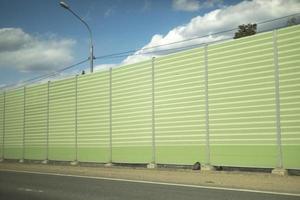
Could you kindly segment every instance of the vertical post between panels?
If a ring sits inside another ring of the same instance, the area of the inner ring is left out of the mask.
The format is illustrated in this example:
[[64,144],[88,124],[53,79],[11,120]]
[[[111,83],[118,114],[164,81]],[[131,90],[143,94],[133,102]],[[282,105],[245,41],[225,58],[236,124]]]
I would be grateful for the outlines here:
[[205,74],[204,72],[205,78],[205,118],[206,136],[205,138],[206,142],[206,159],[205,163],[206,165],[210,165],[211,160],[210,145],[210,139],[209,132],[210,134],[209,123],[209,107],[208,90],[208,53],[207,49],[208,45],[206,44],[204,47],[204,62]]
[[75,161],[78,161],[78,75],[76,75],[75,78]]
[[156,148],[155,131],[155,57],[153,57],[151,61],[152,75],[152,163],[156,163]]
[[110,122],[109,127],[109,163],[112,163],[112,68],[110,68],[109,75],[109,124]]
[[277,30],[274,30],[273,33],[273,48],[274,64],[274,68],[275,88],[275,94],[276,114],[276,131],[277,151],[277,167],[279,168],[283,168],[282,142],[281,139],[281,130],[280,111],[280,94],[279,75],[279,71],[278,56],[277,37]]
[[50,81],[48,81],[47,86],[47,111],[46,115],[47,113],[46,120],[46,163],[49,159],[49,112],[50,96]]
[[21,161],[24,161],[25,157],[25,142],[26,126],[26,86],[24,86],[23,103],[23,134],[22,149],[22,156]]

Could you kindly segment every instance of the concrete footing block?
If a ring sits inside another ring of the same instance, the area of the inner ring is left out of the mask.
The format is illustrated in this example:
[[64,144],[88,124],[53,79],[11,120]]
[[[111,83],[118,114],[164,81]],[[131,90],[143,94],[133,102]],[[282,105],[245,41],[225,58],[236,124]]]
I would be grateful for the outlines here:
[[24,163],[24,159],[20,159],[19,162],[20,163]]
[[75,166],[79,164],[79,162],[77,161],[73,161],[69,163],[71,164],[69,165]]
[[201,171],[215,171],[216,169],[214,166],[210,165],[202,165],[201,167]]
[[5,160],[2,158],[0,158],[0,162],[3,162]]
[[112,167],[113,165],[114,164],[110,162],[103,165],[106,167]]
[[44,160],[40,163],[44,164],[48,164],[49,161],[48,160]]
[[157,168],[157,164],[153,163],[149,163],[148,165],[147,163],[147,168],[149,169],[153,169]]
[[277,175],[283,176],[287,176],[288,175],[288,171],[286,169],[282,168],[277,168],[273,169],[271,173]]

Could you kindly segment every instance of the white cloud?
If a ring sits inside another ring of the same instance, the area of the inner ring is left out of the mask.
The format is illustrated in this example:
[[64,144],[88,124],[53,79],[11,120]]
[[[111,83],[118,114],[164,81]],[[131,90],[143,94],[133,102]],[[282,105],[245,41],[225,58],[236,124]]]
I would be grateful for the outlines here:
[[110,8],[106,10],[104,14],[104,17],[109,17],[114,14],[114,9]]
[[197,0],[173,0],[172,4],[173,8],[173,9],[183,11],[196,11],[200,9],[200,2]]
[[[190,20],[190,22],[184,25],[176,27],[164,35],[157,34],[153,36],[150,42],[133,55],[126,58],[122,64],[127,64],[149,59],[150,57],[159,55],[159,53],[142,54],[146,52],[160,51],[172,48],[179,48],[184,46],[215,41],[227,38],[233,38],[233,32],[225,34],[213,35],[210,34],[234,28],[241,24],[258,22],[300,12],[300,2],[297,0],[254,0],[252,1],[244,1],[232,6],[225,6],[210,12],[202,16],[198,16]],[[182,43],[177,43],[176,42],[203,35],[211,35],[206,37]],[[174,42],[177,44],[167,45]],[[160,46],[165,45],[167,46]]]
[[200,10],[202,8],[207,8],[211,7],[218,6],[220,7],[223,3],[223,0],[186,0],[173,0],[172,2],[172,6],[174,10],[181,11],[193,12],[196,11]]
[[151,1],[147,0],[144,0],[144,4],[142,10],[143,11],[147,11],[151,9]]
[[106,70],[110,68],[112,68],[118,66],[118,64],[102,64],[94,66],[94,71],[97,71]]
[[52,35],[44,38],[38,36],[34,36],[24,32],[21,28],[0,28],[0,68],[5,67],[15,68],[20,71],[52,71],[67,65],[73,62],[72,48],[75,44],[75,41],[70,39],[59,39]]

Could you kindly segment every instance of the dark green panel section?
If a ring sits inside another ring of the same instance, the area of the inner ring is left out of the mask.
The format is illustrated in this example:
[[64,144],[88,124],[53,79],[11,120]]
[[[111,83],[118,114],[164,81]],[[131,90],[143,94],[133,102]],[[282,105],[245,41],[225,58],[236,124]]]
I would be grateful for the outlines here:
[[278,46],[278,60],[280,75],[280,98],[281,120],[282,139],[283,149],[283,164],[285,168],[300,169],[300,158],[299,154],[300,150],[300,26],[293,26],[285,29],[278,30],[277,36],[278,36],[277,42]]
[[[73,144],[73,148],[71,145],[66,145],[66,143],[62,143],[64,144],[51,145],[51,147],[49,149],[49,158],[50,160],[61,161],[70,161],[75,160],[75,149]],[[70,147],[65,147],[68,146]]]
[[26,88],[25,113],[25,159],[40,160],[46,160],[46,155],[47,121],[48,90],[48,84],[43,84],[41,85],[32,86]]
[[112,159],[113,162],[137,163],[147,163],[151,162],[152,154],[151,155],[152,133],[152,74],[151,61],[147,61],[138,64],[130,65],[115,69],[112,70],[112,146],[113,144]]
[[211,161],[213,165],[220,166],[228,166],[249,167],[255,167],[272,168],[276,166],[277,158],[277,150],[275,145],[265,145],[261,141],[262,145],[248,145],[245,141],[245,144],[237,143],[237,145],[216,145],[211,147]]
[[68,79],[50,83],[49,94],[49,160],[59,160],[70,161],[75,160],[75,97],[75,78]]
[[78,150],[78,160],[85,162],[108,162],[109,160],[109,100],[109,73],[107,70],[106,72],[96,73],[82,76],[78,76],[77,103],[77,116]]
[[[119,147],[113,147],[112,152],[113,158],[113,162],[124,163],[150,163],[151,161],[151,155],[152,151],[150,147],[148,146],[138,146],[140,145],[135,146],[131,145],[129,146],[119,145]],[[118,145],[113,145],[116,146]]]
[[202,48],[198,48],[192,50],[155,59],[155,122],[156,144],[157,145],[156,152],[157,162],[167,164],[192,164],[198,161],[203,163],[205,154],[203,146],[205,142],[205,109],[204,76],[204,52]]
[[208,46],[208,90],[209,112],[209,120],[211,159],[212,165],[218,165],[262,167],[276,167],[276,114],[274,73],[275,69],[273,56],[274,52],[273,45],[272,33],[264,33],[252,37],[248,37]]
[[204,145],[200,145],[196,143],[196,145],[190,144],[191,145],[180,146],[180,144],[178,144],[170,146],[165,145],[157,147],[157,163],[164,164],[170,164],[187,165],[191,165],[198,161],[202,164],[204,164],[205,151],[205,147]]
[[283,145],[282,151],[283,153],[283,163],[285,168],[290,169],[300,169],[300,164],[299,166],[300,161],[299,154],[300,150],[300,146],[299,144],[293,145],[289,144],[291,145]]
[[5,134],[4,141],[5,139],[4,157],[7,159],[22,159],[23,155],[23,144],[24,110],[24,88],[19,88],[19,89],[7,91],[6,93],[5,102],[6,105],[5,110]]
[[107,147],[96,147],[98,146],[90,147],[80,147],[84,145],[79,145],[78,150],[78,160],[81,162],[90,162],[107,163],[109,160],[109,148]]

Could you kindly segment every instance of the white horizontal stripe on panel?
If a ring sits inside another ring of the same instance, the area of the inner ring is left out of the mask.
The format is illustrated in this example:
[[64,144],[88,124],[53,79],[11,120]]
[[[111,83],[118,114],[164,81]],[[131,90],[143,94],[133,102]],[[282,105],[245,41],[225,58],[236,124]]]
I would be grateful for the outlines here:
[[182,139],[178,140],[172,139],[163,140],[159,139],[161,140],[156,140],[157,145],[158,144],[167,143],[176,143],[189,142],[193,142],[197,143],[198,142],[203,142],[204,144],[205,140],[206,139]]
[[[241,78],[243,79],[242,81],[253,81],[264,80],[269,78],[270,79],[271,79],[273,74],[272,75],[272,70],[267,71],[259,72],[258,72],[250,74],[242,74],[229,76],[225,76],[216,78],[212,78],[210,77],[211,73],[209,71],[209,84],[214,81],[218,82],[219,81],[223,81],[227,83],[230,83],[241,82],[241,81],[241,80],[237,78]],[[248,78],[247,76],[252,76]],[[257,76],[254,76],[255,75]]]
[[[256,52],[257,48],[260,47],[259,50],[271,50],[270,46],[272,46],[272,39],[270,38],[268,38],[266,42],[260,43],[253,45],[245,46],[237,48],[239,49],[234,48],[224,51],[218,51],[220,47],[216,49],[208,49],[209,55],[210,56],[217,55],[218,57],[222,57],[222,53],[223,54],[230,53],[230,52],[234,52],[235,55],[242,55],[235,52],[242,52],[244,50],[248,50],[245,52],[251,52],[249,53]],[[225,47],[228,48],[228,47],[229,46]],[[227,57],[225,56],[223,56],[223,57]],[[213,52],[216,51],[215,53]]]
[[[249,69],[244,69],[243,66],[251,65],[251,69],[255,70],[256,69],[261,69],[262,67],[261,63],[272,63],[273,61],[273,57],[269,59],[267,59],[261,60],[249,62],[242,63],[236,64],[225,65],[221,63],[222,64],[211,63],[210,66],[214,67],[210,69],[209,70],[210,73],[219,74],[217,73],[221,70],[224,70],[229,69],[227,70],[234,69],[235,69],[234,72],[239,71],[243,72],[244,71]],[[220,67],[215,67],[218,65],[220,65]],[[239,67],[236,69],[234,68]]]
[[[262,99],[245,99],[241,101],[233,102],[234,101],[226,102],[227,101],[223,102],[213,103],[213,106],[221,106],[219,105],[224,106],[228,105],[230,106],[235,104],[236,103],[254,103],[261,104],[265,103],[268,104],[274,100],[274,98],[264,98]],[[258,115],[257,117],[259,117]]]
[[258,132],[254,133],[256,132],[250,133],[234,133],[230,134],[226,133],[217,134],[213,132],[210,133],[210,136],[213,137],[219,137],[234,136],[272,136],[276,137],[276,133],[272,131],[273,132],[267,133],[256,133]]
[[117,102],[113,101],[113,110],[123,110],[121,109],[129,107],[140,108],[147,107],[151,106],[151,102],[153,101],[147,101],[132,103],[127,103],[124,105],[122,105],[119,101]]
[[[133,71],[129,73],[124,74],[124,73],[118,71],[118,72],[113,70],[112,74],[113,84],[120,83],[126,83],[138,80],[143,80],[142,78],[149,77],[151,76],[151,70],[150,65],[149,63],[149,68],[145,69],[146,68],[140,69],[143,70],[139,73]],[[148,82],[150,80],[144,80],[144,81]]]
[[113,143],[113,148],[115,145],[114,144],[123,144],[138,143],[147,143],[152,144],[151,140],[143,141],[117,141],[117,142],[113,140],[112,143]]
[[[220,108],[213,109],[215,108],[210,108],[210,111],[218,111],[220,113],[223,111],[227,112],[225,111],[230,110],[228,111],[232,110],[233,111],[237,109],[246,109],[261,108],[261,109],[265,108],[266,110],[270,110],[269,109],[274,107],[275,110],[275,106],[272,102],[272,104],[256,105],[250,106],[244,105],[246,106],[236,106]],[[212,105],[211,107],[213,107]]]
[[127,114],[127,115],[131,115],[133,119],[134,118],[138,118],[132,114],[137,114],[141,113],[145,114],[146,113],[151,112],[151,105],[149,106],[137,106],[129,108],[125,108],[119,109],[121,108],[116,109],[115,110],[113,105],[112,108],[112,114],[113,118],[116,116],[123,116]]
[[[224,58],[220,58],[219,60],[220,60],[219,62],[215,61],[212,60],[214,59],[208,58],[209,67],[214,68],[214,66],[223,65],[231,65],[231,63],[238,62],[240,61],[240,57],[235,59],[227,59],[227,56],[224,62]],[[252,60],[261,60],[266,61],[273,57],[273,52],[272,52],[268,54],[264,54],[256,56],[252,56],[247,58],[242,61],[245,63],[250,63],[254,61]],[[210,73],[210,68],[209,71]],[[214,60],[216,60],[215,58]]]
[[125,137],[117,137],[113,135],[113,139],[114,141],[127,140],[131,140],[146,139],[151,139],[152,138],[150,134],[148,135],[150,136],[139,136],[131,137],[133,136]]
[[147,97],[151,95],[151,91],[150,88],[151,90],[150,86],[149,89],[147,87],[145,90],[141,91],[140,90],[138,94],[135,90],[128,92],[118,92],[118,94],[114,94],[114,90],[113,93],[113,101],[115,101],[117,99],[125,99],[138,97],[142,98],[140,97]]
[[96,141],[94,142],[99,141],[107,141],[108,143],[109,139],[108,137],[106,138],[78,138],[79,143],[80,142],[87,141]]
[[[219,43],[215,43],[208,45],[211,47],[216,48],[214,50],[221,50],[225,48],[239,46],[243,46],[248,45],[252,43],[268,41],[272,39],[272,34],[271,36],[270,32],[266,32],[264,33],[260,33],[260,34],[257,38],[257,34],[256,36],[250,36],[246,38],[242,38],[237,42],[232,42],[234,41],[233,39],[224,41],[224,42]],[[227,45],[225,46],[219,46],[221,45]],[[209,51],[213,51],[211,50],[213,49],[209,49]],[[252,38],[251,39],[251,40],[248,39]],[[269,37],[268,35],[269,33]],[[268,37],[265,37],[266,36]]]
[[113,133],[112,136],[113,138],[117,138],[119,136],[132,136],[136,135],[141,136],[145,135],[148,136],[152,134],[148,131],[149,132],[139,132],[133,133],[135,132],[131,133],[133,132],[127,133]]
[[[257,86],[265,88],[267,86],[265,85],[270,85],[270,87],[273,83],[274,85],[274,81],[264,81],[266,82],[258,83],[253,83],[251,84],[247,83],[245,84],[242,82],[241,81],[239,85],[233,85],[235,86],[230,85],[228,86],[224,86],[227,82],[224,83],[224,82],[221,84],[216,84],[221,86],[222,87],[218,87],[216,88],[211,86],[213,85],[210,85],[209,91],[211,92],[215,91],[213,92],[224,91],[226,89],[234,90],[239,89],[239,91],[244,91],[244,89],[243,88],[255,86]],[[214,86],[216,86],[215,84]]]
[[[158,109],[160,110],[156,112],[159,112],[157,113],[166,111],[173,112],[173,110],[175,114],[176,110],[187,109],[194,109],[198,111],[201,111],[204,110],[200,108],[202,107],[199,105],[183,106],[181,106],[177,105],[179,106],[169,108],[167,107],[163,108],[165,107]],[[200,115],[202,114],[199,112],[199,116]]]
[[[247,60],[263,60],[263,58],[269,57],[273,57],[273,47],[271,46],[272,47],[261,50],[258,50],[250,52],[243,53],[239,53],[232,55],[228,55],[215,58],[211,58],[211,57],[208,53],[208,63],[223,64],[229,64],[232,62],[240,60],[242,56],[246,56],[244,60],[247,62]],[[260,52],[262,53],[258,55],[253,55],[247,56],[250,54],[255,53],[255,54],[259,53]],[[269,53],[266,53],[264,52],[269,51]],[[224,58],[226,58],[225,60],[224,62]]]
[[276,128],[272,126],[273,127],[257,127],[259,128],[255,127],[247,127],[241,128],[243,127],[233,128],[214,128],[212,124],[211,129],[211,131],[215,131],[219,130],[223,131],[234,130],[241,130],[239,131],[246,130],[261,130],[259,131],[264,130],[273,130]]
[[[195,58],[196,62],[188,62],[181,64],[177,64],[185,61],[177,61],[173,63],[177,63],[175,66],[170,63],[164,64],[156,64],[155,62],[155,67],[158,69],[155,71],[161,75],[166,75],[170,73],[179,72],[183,72],[195,70],[194,68],[200,67],[198,66],[202,66],[204,65],[204,61],[202,60],[198,57],[199,58]],[[201,72],[201,68],[198,72],[200,73]],[[172,72],[168,71],[171,70],[172,70]]]
[[[194,97],[199,96],[200,98],[203,97],[203,91],[202,86],[201,86],[197,88],[196,87],[197,91],[187,91],[189,90],[182,91],[178,93],[171,93],[171,91],[165,91],[161,94],[157,93],[155,97],[156,99],[159,98],[174,98],[174,99],[178,97],[179,96],[183,96],[181,97],[187,96]],[[157,88],[158,91],[161,88]]]
[[115,128],[114,126],[112,127],[113,131],[126,131],[124,130],[131,131],[135,131],[139,130],[150,131],[152,130],[152,128],[149,124],[149,127],[144,127],[130,128],[121,128],[123,127],[119,128]]
[[[232,115],[233,114],[263,114],[264,116],[268,116],[272,115],[275,110],[275,109],[266,109],[262,110],[248,111],[234,111],[228,112],[216,113],[212,113],[209,115],[213,117],[210,119],[214,120],[212,119],[217,116],[222,116],[230,114]],[[267,113],[268,112],[270,113]]]
[[[125,119],[134,119],[142,117],[146,117],[150,114],[146,114],[144,113],[149,113],[151,114],[150,110],[145,110],[147,111],[130,111],[130,113],[121,113],[117,112],[113,113],[112,117],[114,121],[115,120],[120,119],[118,120]],[[134,116],[131,116],[132,115]]]
[[[168,83],[166,84],[178,85],[183,86],[193,84],[191,83],[197,84],[203,84],[203,81],[201,76],[190,77],[186,77],[185,73],[183,76],[186,78],[176,79],[179,77],[175,76],[172,76],[173,79],[169,80],[171,78],[162,78],[160,79],[156,78],[157,81],[155,85],[157,85],[156,87],[160,89],[171,87],[173,86],[161,86],[159,85]],[[193,87],[189,86],[188,88],[192,89],[193,88],[201,88],[201,85],[199,86],[195,86]],[[180,88],[176,90],[183,90]],[[167,79],[167,81],[164,81],[164,79]],[[194,80],[192,79],[196,79],[196,81]]]
[[[218,97],[218,96],[211,98],[210,101],[211,102],[215,100],[223,100],[227,99],[225,100],[233,99],[248,98],[248,99],[252,97],[259,97],[264,98],[266,96],[274,95],[276,94],[272,91],[273,92],[266,92],[258,94],[242,95],[236,96],[232,96],[226,97],[222,96]],[[239,102],[240,102],[240,100],[236,101]]]
[[[196,48],[192,50],[194,51],[192,52],[190,52],[184,53],[180,55],[175,55],[178,53],[168,55],[167,57],[159,57],[155,60],[155,64],[158,64],[163,65],[161,64],[160,63],[168,61],[177,60],[179,59],[180,60],[183,58],[189,59],[185,57],[193,56],[197,57],[199,56],[200,58],[203,52],[203,48]],[[169,61],[168,63],[170,63]]]

